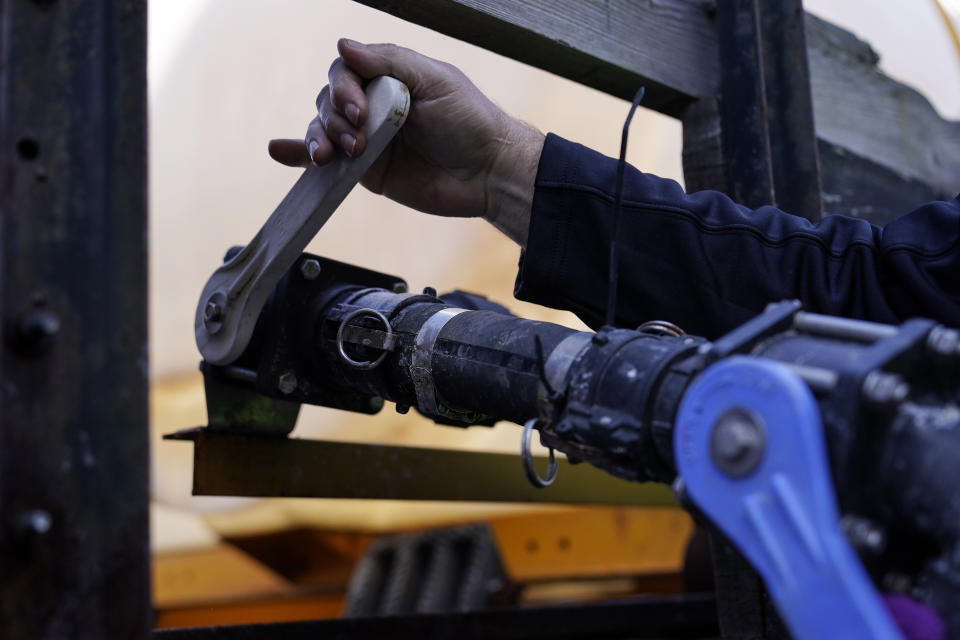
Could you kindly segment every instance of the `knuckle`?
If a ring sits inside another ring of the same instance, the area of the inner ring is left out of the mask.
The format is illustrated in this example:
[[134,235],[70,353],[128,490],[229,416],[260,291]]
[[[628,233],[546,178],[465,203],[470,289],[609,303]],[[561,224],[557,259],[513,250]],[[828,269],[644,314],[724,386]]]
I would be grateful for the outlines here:
[[408,50],[394,43],[388,43],[380,45],[381,49],[379,52],[383,58],[391,61],[396,59],[405,54]]
[[343,59],[337,56],[331,63],[328,69],[328,76],[330,77],[335,76],[343,65]]
[[344,87],[340,86],[331,87],[330,94],[330,102],[338,111],[342,109],[346,92]]
[[325,85],[318,94],[315,100],[315,105],[318,111],[319,112],[327,101],[327,97],[326,97],[329,92],[329,85]]

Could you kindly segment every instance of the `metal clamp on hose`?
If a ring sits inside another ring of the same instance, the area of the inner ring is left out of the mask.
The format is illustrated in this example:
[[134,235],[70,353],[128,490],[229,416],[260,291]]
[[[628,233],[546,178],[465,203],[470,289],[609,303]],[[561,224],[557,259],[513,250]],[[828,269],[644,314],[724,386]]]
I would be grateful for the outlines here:
[[534,418],[527,421],[523,428],[521,443],[521,458],[525,474],[533,486],[539,488],[544,488],[552,484],[556,478],[558,471],[558,465],[555,459],[555,453],[553,448],[548,448],[549,452],[547,473],[545,478],[540,477],[533,465],[533,458],[530,449],[530,440],[534,425],[538,422],[538,418]]
[[345,331],[350,321],[359,317],[372,317],[377,319],[384,325],[386,336],[384,343],[388,345],[392,343],[394,335],[391,324],[383,314],[376,310],[368,308],[361,308],[353,311],[346,315],[339,326],[336,338],[336,344],[339,355],[345,363],[356,369],[363,370],[371,370],[380,365],[389,353],[389,349],[385,349],[376,359],[368,361],[359,361],[352,358],[345,351],[344,343]]

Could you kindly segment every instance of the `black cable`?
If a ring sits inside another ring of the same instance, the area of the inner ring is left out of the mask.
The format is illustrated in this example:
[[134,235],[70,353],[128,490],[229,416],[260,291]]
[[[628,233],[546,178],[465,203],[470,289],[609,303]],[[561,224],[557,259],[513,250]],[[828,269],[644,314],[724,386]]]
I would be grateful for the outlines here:
[[626,163],[625,158],[629,126],[636,110],[643,98],[645,91],[645,87],[640,87],[634,98],[622,130],[621,146],[617,172],[617,180],[614,207],[613,233],[610,245],[609,272],[609,282],[607,312],[605,325],[614,327],[617,299],[618,265],[617,247],[620,227],[623,181]]

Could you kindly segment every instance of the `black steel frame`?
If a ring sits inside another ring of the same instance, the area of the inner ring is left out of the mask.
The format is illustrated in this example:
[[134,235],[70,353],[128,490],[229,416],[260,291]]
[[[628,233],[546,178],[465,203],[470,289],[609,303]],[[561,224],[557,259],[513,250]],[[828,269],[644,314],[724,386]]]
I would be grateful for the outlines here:
[[273,637],[289,640],[327,640],[336,638],[346,640],[446,640],[450,638],[461,640],[515,639],[532,640],[683,638],[711,638],[717,635],[714,600],[710,594],[652,598],[636,598],[559,606],[516,607],[472,612],[348,619],[166,630],[154,632],[154,640],[252,640]]
[[716,9],[721,63],[721,113],[723,149],[727,167],[729,195],[736,201],[754,208],[771,204],[815,222],[823,215],[818,150],[813,115],[802,0],[720,0]]
[[[3,145],[0,202],[0,316],[3,320],[4,348],[0,354],[0,627],[5,638],[147,638],[150,628],[147,466],[146,246],[146,0],[0,0],[0,139]],[[725,73],[721,95],[725,157],[732,194],[751,205],[775,203],[816,221],[821,215],[819,177],[800,0],[720,0],[717,15]],[[156,638],[349,637],[409,637],[645,637],[647,631],[666,637],[716,634],[713,599],[686,598],[377,620],[350,620],[156,632]]]
[[146,280],[146,4],[144,0],[87,0],[80,2],[49,0],[0,0],[0,235],[0,312],[4,332],[0,363],[0,636],[12,639],[69,638],[147,638],[151,625],[148,513],[148,454]]
[[[753,208],[771,204],[817,223],[823,216],[818,144],[815,131],[802,0],[719,0],[716,15],[722,67],[720,116],[723,154],[727,172],[726,191],[734,200]],[[724,639],[789,637],[766,592],[761,580],[746,560],[719,533],[711,532],[710,538],[719,623]]]

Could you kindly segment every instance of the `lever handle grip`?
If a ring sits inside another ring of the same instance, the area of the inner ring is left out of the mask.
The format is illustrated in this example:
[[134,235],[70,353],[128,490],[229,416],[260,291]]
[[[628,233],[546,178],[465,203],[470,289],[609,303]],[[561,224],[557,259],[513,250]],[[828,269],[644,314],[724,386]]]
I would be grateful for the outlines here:
[[367,139],[366,150],[354,159],[342,154],[326,165],[308,167],[254,237],[240,252],[211,275],[200,297],[195,317],[195,335],[199,351],[207,361],[216,364],[227,364],[237,359],[248,345],[258,317],[268,297],[282,276],[295,262],[306,246],[392,140],[407,117],[410,101],[409,91],[403,83],[389,76],[382,76],[371,81],[366,89],[370,113],[364,127]]

